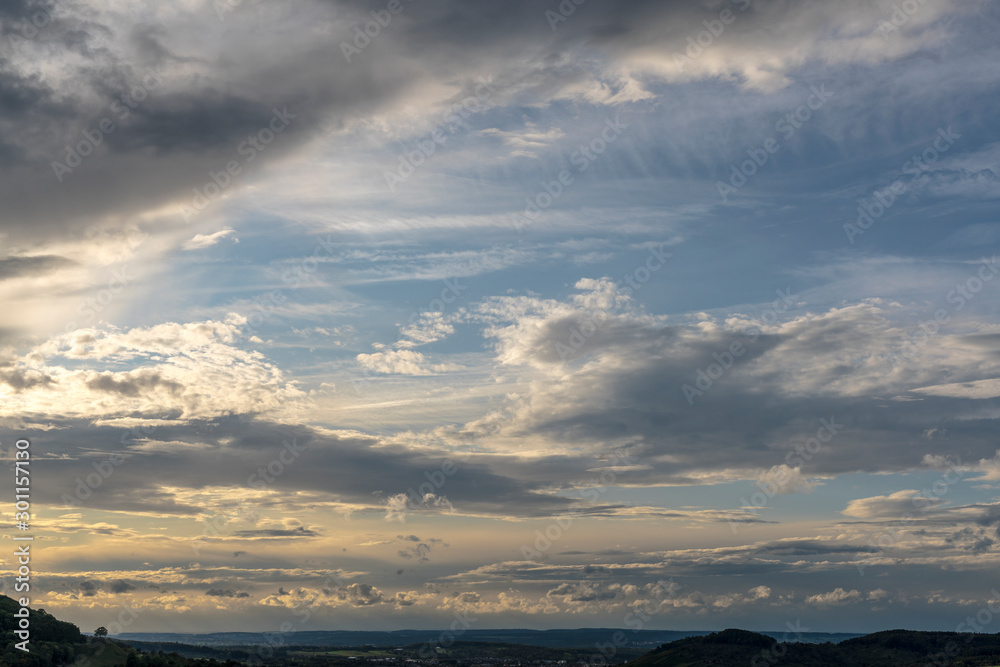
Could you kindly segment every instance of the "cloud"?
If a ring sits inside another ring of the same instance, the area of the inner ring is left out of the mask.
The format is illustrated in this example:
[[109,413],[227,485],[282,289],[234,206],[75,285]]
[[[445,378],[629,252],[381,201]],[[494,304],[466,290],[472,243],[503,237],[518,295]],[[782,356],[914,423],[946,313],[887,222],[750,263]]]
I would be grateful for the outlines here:
[[0,258],[0,281],[23,277],[31,277],[55,271],[65,267],[76,264],[67,258],[50,255],[40,256],[19,256]]
[[[751,313],[669,319],[650,316],[637,306],[628,287],[606,279],[579,280],[576,293],[564,301],[524,297],[494,297],[481,303],[477,313],[494,343],[495,361],[526,388],[492,430],[492,446],[520,451],[533,444],[537,452],[606,451],[626,439],[652,466],[627,473],[629,483],[697,483],[758,478],[781,493],[807,491],[822,477],[852,471],[877,472],[923,469],[923,456],[940,452],[935,440],[911,441],[909,428],[948,430],[950,447],[963,446],[983,457],[995,454],[979,399],[919,397],[914,391],[929,384],[930,378],[957,377],[972,381],[1000,373],[995,343],[969,346],[964,335],[986,325],[971,320],[935,337],[934,345],[912,350],[907,308],[875,299],[812,312],[790,298],[766,325]],[[724,455],[708,458],[701,455],[706,447]]]
[[413,512],[454,512],[455,508],[447,498],[433,493],[427,493],[415,499],[406,493],[399,493],[386,498],[386,520],[404,522],[407,516]]
[[619,588],[604,588],[599,585],[584,583],[577,584],[563,584],[548,591],[545,596],[552,597],[563,597],[572,602],[585,602],[614,599],[619,593]]
[[479,131],[481,135],[496,137],[500,138],[504,144],[512,148],[510,156],[531,157],[536,157],[535,149],[548,147],[552,141],[564,137],[565,133],[558,128],[553,128],[543,131],[535,127],[534,123],[528,122],[523,129],[512,131],[503,131],[496,128],[489,128]]
[[802,474],[800,468],[791,468],[784,463],[771,468],[760,476],[757,481],[757,486],[769,494],[778,495],[813,491],[818,482],[805,478]]
[[53,378],[38,370],[32,369],[18,368],[18,369],[7,371],[0,370],[0,380],[18,392],[38,386],[43,386],[56,382]]
[[165,323],[151,327],[126,330],[103,328],[82,329],[53,338],[14,360],[2,376],[17,391],[7,403],[7,416],[45,414],[49,418],[101,418],[173,415],[182,419],[203,418],[228,414],[264,413],[302,397],[303,393],[285,380],[282,373],[258,353],[245,351],[234,345],[241,333],[241,318],[234,316],[223,322]]
[[214,597],[237,598],[246,598],[250,597],[249,593],[242,591],[235,591],[231,589],[211,588],[205,591],[206,596]]
[[421,312],[416,320],[401,327],[400,333],[404,338],[396,343],[397,347],[407,348],[424,345],[442,340],[455,332],[454,327],[441,312]]
[[320,534],[303,526],[293,529],[270,529],[237,531],[234,536],[240,538],[269,538],[280,537],[284,538],[293,537],[316,537]]
[[129,397],[138,397],[141,393],[162,388],[173,395],[183,391],[183,386],[177,382],[166,380],[158,373],[149,370],[143,371],[121,373],[116,375],[110,372],[101,373],[85,381],[87,387],[94,390],[117,394]]
[[235,243],[239,241],[235,237],[235,230],[227,226],[226,228],[208,235],[197,234],[182,245],[184,250],[194,250],[206,248],[216,244],[225,238],[233,235]]
[[119,579],[110,583],[109,591],[116,594],[125,593],[136,589],[136,587],[129,582],[123,579]]
[[427,359],[422,353],[411,350],[404,349],[402,350],[389,350],[368,354],[360,354],[356,357],[358,364],[362,367],[379,373],[417,376],[448,372],[462,369],[457,364],[430,364]]
[[[491,1],[457,11],[457,0],[413,7],[392,27],[393,37],[347,63],[333,34],[349,39],[352,26],[371,17],[344,1],[275,8],[266,27],[254,22],[249,12],[231,12],[224,21],[210,21],[192,42],[185,7],[165,13],[142,7],[126,19],[100,3],[85,3],[61,12],[0,69],[9,96],[4,109],[13,126],[31,130],[0,134],[7,177],[0,190],[10,221],[25,220],[18,236],[37,236],[40,229],[112,226],[115,220],[134,218],[191,203],[191,188],[203,186],[209,172],[221,174],[247,136],[266,126],[273,108],[286,106],[299,117],[267,149],[266,158],[243,164],[224,194],[232,197],[269,163],[305,149],[329,117],[350,128],[387,119],[406,121],[386,126],[419,129],[444,106],[473,92],[483,71],[493,71],[498,94],[489,101],[540,106],[567,101],[614,107],[652,100],[661,84],[713,80],[731,81],[748,89],[772,91],[789,84],[797,72],[815,64],[868,66],[902,59],[941,43],[952,34],[951,22],[979,11],[983,4],[928,0],[900,32],[886,40],[877,28],[891,13],[881,7],[856,0],[834,7],[816,0],[783,3],[765,0],[731,7],[736,19],[692,59],[686,55],[691,43],[719,13],[715,5],[641,2],[577,12],[555,31],[532,3]],[[66,146],[76,144],[106,116],[116,128],[58,185],[50,163],[67,160]],[[498,129],[528,152],[551,132]],[[292,32],[301,38],[278,59],[261,60],[256,49],[272,52]],[[144,92],[142,101],[121,113],[113,103],[137,89]],[[61,63],[60,69],[40,74],[34,64],[42,53]],[[77,212],[71,222],[56,214],[62,209]],[[101,183],[117,196],[99,196]]]
[[440,538],[431,538],[425,541],[414,535],[403,536],[399,535],[396,539],[405,542],[416,543],[413,545],[397,551],[397,555],[402,558],[423,561],[429,561],[429,556],[433,548],[438,545],[448,547]]
[[929,498],[921,496],[921,492],[917,490],[901,490],[885,496],[880,496],[851,500],[846,509],[842,513],[848,516],[859,518],[896,518],[909,517],[917,513],[941,507],[945,501],[936,497]]
[[[36,503],[76,510],[36,524],[53,546],[42,599],[83,619],[112,618],[118,596],[202,630],[223,610],[250,628],[314,602],[315,627],[449,623],[454,611],[485,615],[493,626],[619,625],[629,612],[655,608],[672,628],[782,623],[809,599],[819,624],[868,623],[864,614],[896,602],[914,620],[933,602],[945,616],[982,605],[981,577],[1000,563],[996,504],[965,499],[997,490],[1000,339],[988,289],[957,311],[946,295],[976,271],[965,256],[1000,239],[982,213],[996,196],[998,148],[989,128],[996,12],[990,3],[926,0],[898,31],[882,34],[892,3],[808,0],[588,3],[561,21],[528,0],[408,3],[373,45],[346,61],[340,45],[370,18],[370,8],[338,0],[294,4],[246,2],[217,21],[210,4],[130,5],[15,0],[0,7],[0,21],[13,36],[22,18],[50,9],[50,23],[0,60],[2,240],[0,302],[12,316],[0,331],[0,425],[31,438],[45,473],[32,482]],[[859,246],[818,246],[802,220],[854,220],[855,200],[885,189],[911,154],[950,121],[963,140],[920,176]],[[812,85],[834,95],[737,196],[719,203],[715,186],[812,94]],[[575,179],[516,239],[509,216],[553,185],[563,168]],[[509,561],[555,518],[573,521],[573,534],[534,562]],[[947,467],[965,480],[961,506],[897,487],[938,488],[924,479]],[[693,527],[714,547],[648,545],[650,526]],[[835,589],[857,562],[889,576],[893,592]],[[249,340],[246,316],[274,288],[287,297]],[[435,152],[390,194],[381,176],[429,147]],[[249,161],[247,146],[277,112],[292,121]],[[684,241],[649,283],[632,284],[648,257]],[[872,256],[906,237],[906,252],[933,238],[933,257]],[[212,263],[197,252],[240,237],[240,258]],[[918,328],[942,307],[950,324],[915,345]],[[442,527],[436,538],[402,533],[385,519]],[[788,497],[853,472],[851,488],[831,483],[803,504]],[[359,369],[378,376],[355,401],[345,390]],[[789,285],[803,291],[775,306],[751,303]],[[464,114],[454,106],[476,95],[489,101]],[[601,134],[618,121],[626,131],[611,146]],[[981,221],[940,234],[941,219]],[[769,501],[758,513],[739,509],[760,493]],[[600,156],[577,173],[579,155],[599,147]],[[685,584],[679,592],[662,582],[676,574]],[[891,579],[902,563],[913,579]],[[285,565],[294,539],[296,567]]]
[[332,594],[336,598],[342,600],[353,606],[367,606],[379,604],[385,602],[384,592],[370,584],[362,583],[355,583],[337,590]]
[[827,606],[848,604],[862,601],[866,597],[859,591],[854,589],[847,591],[840,587],[837,588],[827,593],[813,595],[806,598],[806,603],[818,606]]
[[1000,449],[996,453],[992,458],[983,458],[975,465],[970,468],[972,470],[983,474],[976,479],[984,481],[1000,481]]

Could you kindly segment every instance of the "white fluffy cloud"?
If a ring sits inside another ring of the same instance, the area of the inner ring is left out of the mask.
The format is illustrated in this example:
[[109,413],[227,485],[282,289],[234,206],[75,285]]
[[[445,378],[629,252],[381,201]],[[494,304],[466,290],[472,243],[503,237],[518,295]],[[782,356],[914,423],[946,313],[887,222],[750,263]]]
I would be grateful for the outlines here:
[[239,242],[235,237],[235,230],[229,227],[227,227],[211,234],[197,234],[182,245],[183,249],[188,250],[194,250],[206,248],[216,244],[225,238],[230,236],[234,236],[234,241]]
[[111,327],[82,329],[56,337],[9,361],[2,374],[4,399],[1,414],[9,418],[22,417],[111,419],[125,417],[200,419],[243,414],[271,414],[304,398],[304,394],[259,352],[244,350],[237,346],[244,320],[237,315],[226,320],[162,324],[151,327],[122,330]]
[[838,587],[830,592],[813,595],[806,598],[806,603],[818,606],[826,606],[847,604],[859,602],[865,599],[864,595],[856,589],[846,590],[840,587]]
[[813,491],[816,486],[817,482],[802,475],[800,468],[792,468],[785,464],[780,464],[761,474],[757,481],[757,486],[770,495],[778,495]]
[[908,518],[921,512],[940,507],[946,502],[942,499],[937,497],[928,498],[921,496],[921,492],[917,490],[901,490],[888,495],[851,500],[842,514],[857,518]]
[[438,364],[431,364],[422,353],[412,350],[405,349],[399,350],[388,349],[370,354],[357,354],[357,362],[362,367],[378,373],[419,376],[458,370],[460,366],[448,363]]

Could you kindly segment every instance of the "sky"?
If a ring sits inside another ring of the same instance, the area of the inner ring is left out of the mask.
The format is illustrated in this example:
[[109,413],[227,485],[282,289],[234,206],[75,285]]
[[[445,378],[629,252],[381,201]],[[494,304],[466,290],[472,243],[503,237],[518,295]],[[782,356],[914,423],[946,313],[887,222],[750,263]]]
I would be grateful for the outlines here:
[[[998,30],[1000,7],[983,0],[704,0],[700,1],[182,0],[176,3],[9,0],[0,9],[0,448],[11,475],[17,439],[31,441],[32,604],[91,631],[101,624],[116,632],[445,628],[786,629],[857,632],[896,628],[955,630],[1000,596],[1000,374]],[[0,504],[3,539],[15,536],[13,491]],[[3,553],[3,593],[13,595],[13,556]]]

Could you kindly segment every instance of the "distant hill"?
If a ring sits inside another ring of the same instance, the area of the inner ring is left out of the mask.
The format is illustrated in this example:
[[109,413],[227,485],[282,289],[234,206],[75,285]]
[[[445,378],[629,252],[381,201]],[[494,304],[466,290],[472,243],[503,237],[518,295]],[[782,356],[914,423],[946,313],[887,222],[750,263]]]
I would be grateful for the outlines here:
[[[618,663],[638,654],[653,637],[668,637],[668,642],[627,663],[626,667],[772,666],[805,667],[854,665],[868,667],[921,667],[946,664],[950,667],[1000,667],[1000,634],[982,634],[894,630],[847,638],[839,641],[780,643],[770,635],[736,629],[696,634],[677,631],[645,631],[638,633],[608,629],[532,631],[528,630],[482,630],[465,632],[460,642],[442,647],[435,640],[441,632],[421,631],[379,632],[323,632],[289,633],[286,643],[263,652],[260,633],[221,633],[190,636],[202,640],[201,647],[178,643],[138,643],[144,651],[120,639],[97,639],[84,636],[75,625],[58,620],[40,609],[32,609],[30,654],[14,649],[18,602],[0,594],[0,665],[47,667],[70,665],[77,667],[191,667],[212,665],[234,667],[261,656],[267,665],[352,667],[360,664],[423,665],[429,657],[439,666],[482,663],[540,665],[563,661],[566,666],[604,664],[594,645],[610,646],[609,639],[613,635],[629,637],[628,646],[620,645],[607,662]],[[354,641],[353,649],[338,649],[344,639],[358,640],[379,638],[380,642]],[[130,633],[130,637],[180,637],[185,636]],[[810,639],[843,637],[810,632]]]
[[[600,628],[585,628],[564,630],[492,629],[469,629],[459,634],[457,639],[463,642],[503,643],[556,648],[593,648],[595,643],[608,641],[620,629]],[[284,643],[305,646],[349,647],[366,645],[399,647],[437,641],[442,635],[442,629],[429,630],[369,631],[302,631],[286,633],[282,638]],[[165,642],[207,646],[245,646],[266,643],[272,633],[236,632],[218,632],[193,634],[171,633],[122,633],[116,638],[130,642]],[[625,630],[629,647],[647,650],[661,644],[688,636],[708,634],[709,631],[661,631],[645,630],[636,632]]]
[[982,634],[894,630],[848,639],[837,644],[779,643],[769,636],[737,629],[729,629],[718,633],[672,641],[629,663],[625,667],[687,667],[745,665],[752,667],[764,667],[777,664],[799,667],[832,667],[846,665],[862,665],[866,667],[921,667],[947,664],[951,667],[992,667],[1000,665],[1000,634]]
[[[635,631],[611,628],[552,629],[548,630],[510,629],[482,629],[470,628],[456,637],[461,642],[501,643],[540,647],[594,649],[596,643],[608,643],[617,632],[624,633],[627,648],[647,650],[686,637],[708,635],[712,631],[646,630]],[[283,643],[304,646],[348,647],[365,645],[398,647],[436,641],[443,634],[438,630],[360,631],[300,631],[288,633],[282,637]],[[210,647],[259,645],[269,640],[269,634],[249,632],[217,632],[195,634],[173,633],[123,633],[116,638],[133,643],[176,643]],[[798,640],[812,643],[837,642],[862,635],[846,633],[836,634],[806,632]],[[778,632],[764,634],[779,638],[788,633]]]

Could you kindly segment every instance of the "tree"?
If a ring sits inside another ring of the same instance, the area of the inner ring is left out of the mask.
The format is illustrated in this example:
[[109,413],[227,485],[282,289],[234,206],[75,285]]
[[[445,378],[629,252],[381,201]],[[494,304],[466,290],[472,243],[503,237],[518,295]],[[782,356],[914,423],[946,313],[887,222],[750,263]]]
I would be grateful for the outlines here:
[[94,636],[99,637],[105,637],[108,635],[108,631],[105,627],[101,626],[101,627],[97,628],[94,633]]

